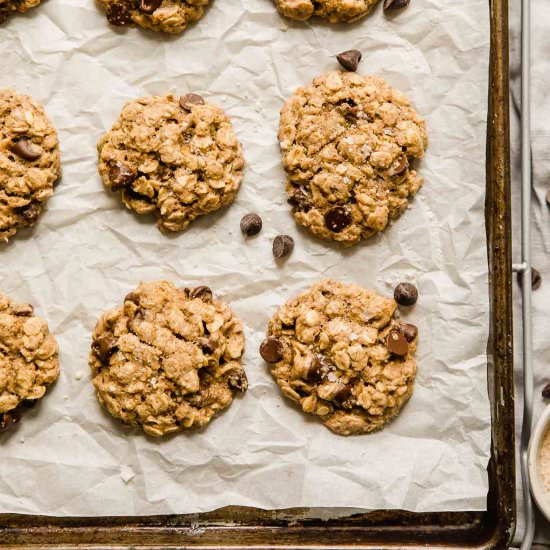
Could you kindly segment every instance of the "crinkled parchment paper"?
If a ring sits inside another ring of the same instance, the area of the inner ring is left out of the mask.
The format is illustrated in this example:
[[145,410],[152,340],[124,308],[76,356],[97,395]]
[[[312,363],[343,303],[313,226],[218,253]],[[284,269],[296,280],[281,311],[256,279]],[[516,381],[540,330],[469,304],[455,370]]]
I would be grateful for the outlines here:
[[[92,0],[49,0],[26,16],[13,17],[2,29],[0,48],[3,67],[0,83],[30,93],[42,102],[60,133],[64,177],[37,227],[0,246],[0,290],[16,300],[32,302],[60,341],[62,375],[41,404],[27,413],[15,432],[1,436],[0,512],[66,515],[119,515],[181,513],[211,510],[228,504],[266,508],[307,507],[401,508],[415,511],[485,509],[490,435],[485,352],[488,329],[488,296],[483,203],[489,22],[487,1],[449,2],[418,0],[396,17],[384,17],[380,5],[372,16],[348,28],[283,22],[270,0],[215,0],[204,19],[180,37],[165,37],[135,29],[117,31],[109,27]],[[379,74],[407,94],[428,122],[431,145],[420,167],[426,183],[409,211],[383,235],[345,251],[311,236],[295,225],[285,200],[284,181],[276,137],[279,109],[287,96],[325,70],[336,69],[335,53],[354,47],[365,53],[359,70]],[[247,345],[246,364],[251,389],[204,431],[156,441],[131,431],[102,412],[92,390],[87,362],[92,330],[101,311],[118,304],[140,280],[167,278],[181,285],[207,284],[230,303],[246,324]],[[419,325],[418,374],[414,395],[398,419],[379,434],[348,438],[336,436],[284,399],[256,352],[268,320],[278,305],[321,278],[329,276],[358,283],[390,295],[397,280],[416,281],[422,298],[406,318]],[[147,94],[181,93],[196,91],[228,110],[244,148],[248,165],[244,183],[235,205],[195,222],[187,232],[176,236],[161,235],[150,218],[137,218],[103,189],[96,168],[96,144],[127,100]],[[296,250],[284,265],[276,265],[271,254],[271,239],[280,232],[296,238]],[[264,219],[264,231],[246,242],[239,231],[239,218],[248,211],[258,211]]]

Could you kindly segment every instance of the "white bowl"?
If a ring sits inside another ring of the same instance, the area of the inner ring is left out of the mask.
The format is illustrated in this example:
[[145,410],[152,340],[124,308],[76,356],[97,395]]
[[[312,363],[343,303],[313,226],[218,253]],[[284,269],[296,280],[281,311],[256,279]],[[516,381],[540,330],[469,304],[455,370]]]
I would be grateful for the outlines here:
[[539,477],[538,470],[538,462],[537,460],[540,448],[547,432],[550,428],[550,405],[547,405],[537,422],[531,436],[528,451],[528,469],[532,495],[539,509],[544,515],[549,522],[550,520],[550,492],[545,491],[544,487]]

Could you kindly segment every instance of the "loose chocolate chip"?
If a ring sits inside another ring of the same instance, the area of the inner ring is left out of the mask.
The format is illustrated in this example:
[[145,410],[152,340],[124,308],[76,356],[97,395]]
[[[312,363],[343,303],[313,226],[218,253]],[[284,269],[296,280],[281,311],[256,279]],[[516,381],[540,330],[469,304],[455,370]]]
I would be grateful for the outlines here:
[[206,302],[211,302],[213,297],[212,290],[207,286],[199,286],[191,290],[190,294],[191,298],[198,298]]
[[307,213],[313,206],[309,197],[302,189],[296,189],[289,198],[287,202],[297,210],[302,211]]
[[22,216],[27,224],[30,225],[35,222],[38,218],[40,214],[41,210],[40,206],[37,204],[29,204],[29,205],[22,207],[16,209],[16,212],[21,216]]
[[15,413],[11,412],[7,412],[0,415],[0,432],[7,431],[12,425],[17,423],[20,419],[19,415]]
[[401,306],[412,306],[417,302],[418,298],[418,290],[413,284],[409,283],[401,283],[396,286],[394,293],[394,298],[397,303]]
[[[540,273],[536,268],[531,268],[531,284],[532,290],[536,290],[541,287],[542,282],[542,278]],[[519,272],[517,275],[517,281],[521,289],[522,285],[523,273]]]
[[348,400],[351,395],[351,386],[344,384],[340,384],[333,395],[332,399],[336,402],[343,405],[345,401]]
[[399,356],[403,356],[407,355],[409,346],[406,337],[398,330],[392,330],[388,333],[386,344],[389,351],[393,354]]
[[194,93],[190,93],[180,97],[179,104],[181,108],[190,111],[192,105],[205,105],[205,100],[199,95]]
[[9,150],[16,155],[23,159],[31,162],[36,160],[41,157],[43,151],[39,147],[34,144],[29,140],[24,139],[14,143],[9,146]]
[[400,155],[393,163],[390,168],[389,172],[392,177],[397,177],[403,175],[406,171],[408,169],[409,165],[406,155]]
[[273,256],[277,259],[281,259],[286,257],[290,255],[294,248],[294,242],[293,238],[287,235],[279,235],[275,237],[273,242],[272,249]]
[[117,339],[111,336],[104,336],[94,341],[93,346],[93,350],[98,356],[102,362],[107,362],[112,355],[116,352],[118,348],[116,344],[117,343]]
[[139,305],[140,301],[140,295],[135,292],[130,292],[130,293],[126,295],[124,300],[125,302],[128,301],[134,303],[135,305]]
[[111,189],[114,191],[117,191],[131,184],[137,177],[137,172],[130,167],[123,163],[117,161],[110,169],[109,177]]
[[345,207],[341,206],[337,206],[332,208],[326,213],[324,217],[325,225],[330,231],[336,232],[340,232],[351,224],[352,220],[351,215]]
[[271,363],[275,363],[281,360],[283,356],[283,345],[280,340],[274,337],[267,337],[262,343],[260,347],[260,355],[266,362]]
[[550,383],[549,383],[547,384],[546,384],[542,391],[542,397],[546,399],[550,399]]
[[241,370],[235,371],[230,373],[228,380],[229,387],[235,390],[242,392],[246,391],[248,388],[248,382],[246,374],[244,370],[240,369]]
[[249,213],[242,217],[240,224],[240,228],[243,234],[249,237],[257,235],[261,230],[263,225],[261,217],[257,214],[253,213]]
[[140,11],[141,11],[147,14],[151,14],[162,4],[162,0],[141,0],[140,3],[139,7]]
[[126,26],[131,24],[132,22],[130,7],[129,3],[125,2],[116,2],[108,5],[106,9],[106,16],[109,23],[114,26]]
[[410,0],[384,0],[383,9],[385,11],[396,10],[404,8],[408,6],[410,2]]
[[337,55],[337,59],[341,66],[345,69],[349,71],[355,72],[362,57],[362,53],[356,49],[342,52]]
[[417,337],[418,331],[417,327],[415,325],[407,323],[403,323],[400,325],[400,329],[403,334],[408,342],[410,343],[411,342]]

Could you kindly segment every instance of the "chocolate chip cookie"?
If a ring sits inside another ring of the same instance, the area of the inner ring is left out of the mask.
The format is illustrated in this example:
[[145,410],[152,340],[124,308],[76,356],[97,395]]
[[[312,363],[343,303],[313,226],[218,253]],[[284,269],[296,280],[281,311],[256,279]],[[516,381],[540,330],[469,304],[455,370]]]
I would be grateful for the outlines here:
[[17,408],[24,403],[32,403],[44,396],[46,389],[59,377],[58,348],[56,340],[49,332],[47,323],[41,318],[34,316],[32,305],[17,303],[0,294],[0,430],[7,428],[18,419]]
[[17,12],[22,13],[28,11],[28,10],[37,6],[41,3],[41,0],[0,0],[0,24],[4,23],[9,17],[11,15]]
[[10,89],[0,90],[0,240],[6,241],[20,229],[34,225],[41,213],[45,203],[52,196],[54,185],[61,175],[58,140],[57,135],[42,106],[28,96],[20,94]]
[[126,103],[117,122],[98,144],[99,158],[99,172],[105,185],[113,191],[120,191],[123,203],[139,214],[153,213],[157,216],[159,229],[166,231],[182,231],[195,219],[233,202],[243,177],[244,163],[241,147],[235,135],[231,122],[222,109],[207,102],[195,93],[178,98],[171,95],[146,97]]
[[292,19],[301,21],[305,21],[314,16],[320,17],[327,20],[331,23],[344,22],[351,23],[367,15],[378,2],[380,0],[275,0],[277,7],[281,14]]
[[428,141],[425,123],[417,114],[406,97],[388,85],[382,78],[335,71],[324,74],[317,78],[307,87],[298,89],[282,108],[280,120],[279,137],[284,166],[288,177],[286,189],[295,219],[318,236],[350,246],[385,229],[391,220],[398,218],[406,209],[410,198],[416,194],[423,181],[414,168],[414,162],[423,157]]
[[395,301],[353,284],[346,284],[329,279],[316,284],[306,292],[290,300],[278,310],[269,323],[267,335],[260,348],[260,355],[270,364],[272,373],[284,395],[299,404],[304,412],[317,415],[328,428],[341,435],[364,434],[378,430],[397,415],[412,394],[417,365],[413,357],[416,348],[418,331],[414,325],[396,321],[393,317],[396,307]]
[[241,322],[227,305],[213,298],[212,291],[207,286],[179,289],[167,281],[140,283],[137,289],[126,296],[122,307],[106,312],[98,322],[94,332],[90,363],[98,400],[113,416],[133,426],[140,426],[148,435],[159,436],[180,430],[204,426],[219,412],[230,405],[235,393],[247,391],[248,381],[241,364],[245,341]]
[[114,26],[127,26],[133,24],[155,31],[160,31],[168,33],[180,33],[191,23],[197,21],[202,18],[209,0],[98,0],[104,9],[108,22]]

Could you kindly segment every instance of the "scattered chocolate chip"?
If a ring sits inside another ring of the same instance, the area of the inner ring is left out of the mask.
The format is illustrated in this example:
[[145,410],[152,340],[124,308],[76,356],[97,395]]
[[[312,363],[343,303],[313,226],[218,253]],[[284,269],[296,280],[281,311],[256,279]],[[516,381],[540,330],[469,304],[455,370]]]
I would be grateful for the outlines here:
[[335,391],[332,398],[334,401],[342,405],[348,400],[351,395],[351,386],[344,384],[340,384],[338,388]]
[[228,380],[229,387],[235,390],[242,392],[246,391],[248,388],[248,382],[246,374],[243,369],[239,369],[239,370],[231,372],[229,375]]
[[213,297],[212,290],[207,286],[199,286],[191,290],[190,295],[191,298],[198,298],[206,302],[211,302]]
[[19,415],[13,412],[0,413],[0,432],[6,431],[13,425],[19,422],[20,418]]
[[326,212],[324,217],[325,225],[330,231],[336,232],[340,232],[351,224],[352,220],[351,215],[345,207],[341,206],[337,206],[332,208]]
[[406,155],[400,155],[393,163],[390,167],[389,172],[391,177],[397,177],[403,175],[407,170],[409,166],[408,160]]
[[124,300],[125,302],[128,301],[134,303],[135,305],[139,305],[140,301],[140,297],[138,293],[134,292],[130,292],[130,293],[126,295]]
[[131,184],[137,177],[137,172],[130,167],[123,163],[117,161],[111,168],[109,174],[109,179],[111,188],[113,191],[117,191]]
[[36,160],[41,157],[42,153],[42,149],[34,144],[29,140],[24,139],[14,143],[9,146],[9,150],[16,155],[23,159],[31,162]]
[[542,397],[546,399],[550,399],[550,383],[549,383],[547,384],[546,384],[542,391]]
[[417,302],[418,298],[418,290],[413,284],[409,283],[401,283],[396,286],[394,293],[394,298],[397,303],[401,306],[412,306]]
[[388,11],[396,10],[404,8],[408,6],[410,2],[410,0],[384,0],[383,9],[385,12]]
[[354,49],[352,50],[344,51],[337,55],[337,59],[341,66],[345,69],[349,71],[355,72],[362,57],[362,53],[359,51]]
[[181,108],[190,111],[192,105],[205,105],[205,100],[199,95],[194,93],[190,93],[180,97],[179,104]]
[[29,225],[33,224],[37,220],[41,211],[41,207],[37,204],[30,204],[16,209],[16,213],[20,215],[25,221]]
[[240,224],[240,228],[243,234],[249,237],[257,235],[261,230],[263,225],[261,217],[257,214],[253,213],[249,213],[242,217]]
[[297,210],[302,211],[307,213],[313,206],[309,197],[302,189],[296,189],[292,193],[287,202]]
[[116,2],[108,5],[106,9],[106,17],[109,23],[114,26],[126,26],[131,24],[132,22],[130,6],[127,2]]
[[406,338],[404,334],[398,330],[391,330],[387,337],[386,345],[390,353],[401,357],[407,355],[409,346]]
[[[536,268],[531,268],[531,284],[532,290],[536,290],[541,287],[542,282],[542,278],[540,273]],[[517,277],[517,281],[521,289],[522,286],[523,272],[518,272]]]
[[415,325],[407,323],[403,323],[400,325],[400,329],[403,334],[408,342],[410,343],[411,342],[417,337],[418,331],[417,327]]
[[141,0],[139,6],[140,11],[141,11],[147,14],[151,14],[162,4],[162,0]]
[[117,343],[117,339],[111,336],[104,336],[94,341],[93,346],[92,345],[94,351],[98,356],[102,362],[107,362],[112,355],[116,352],[118,348],[116,344]]
[[271,363],[275,363],[281,360],[283,356],[283,345],[281,341],[274,337],[267,337],[262,343],[260,347],[260,355],[266,362]]
[[290,255],[294,248],[294,242],[293,238],[287,235],[279,235],[275,237],[273,242],[272,249],[273,256],[277,259],[281,259],[286,257]]

